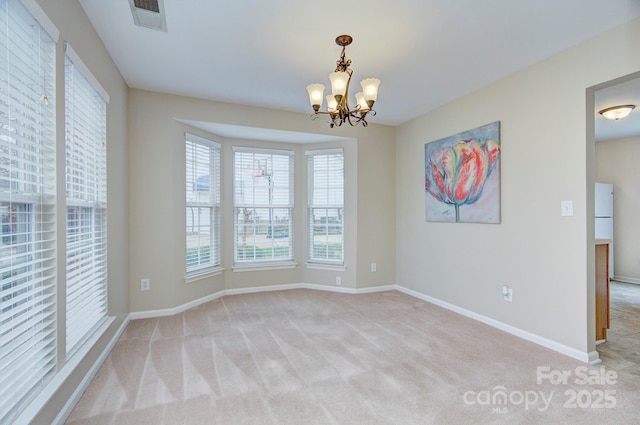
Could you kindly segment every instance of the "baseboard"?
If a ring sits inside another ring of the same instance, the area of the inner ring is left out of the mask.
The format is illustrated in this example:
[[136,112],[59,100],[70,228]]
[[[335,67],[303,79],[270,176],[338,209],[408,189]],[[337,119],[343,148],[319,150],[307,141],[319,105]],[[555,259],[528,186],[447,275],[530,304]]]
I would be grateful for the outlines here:
[[162,317],[181,313],[187,310],[205,303],[225,296],[286,290],[297,289],[308,289],[341,293],[354,294],[362,294],[387,291],[396,289],[396,285],[387,285],[374,287],[356,288],[349,288],[345,287],[303,283],[297,283],[293,284],[289,284],[261,286],[222,290],[217,292],[181,305],[173,308],[133,312],[129,315],[131,320]]
[[303,284],[303,288],[308,289],[333,292],[341,293],[354,294],[365,294],[369,293],[382,292],[392,290],[396,290],[395,285],[387,285],[374,287],[356,288],[349,288],[345,287],[324,285],[316,284]]
[[283,284],[279,285],[274,285],[251,287],[221,290],[222,296],[233,295],[247,294],[254,293],[267,292],[287,290],[296,289],[300,289],[304,288],[304,284]]
[[631,277],[616,275],[615,274],[613,280],[620,282],[627,283],[636,284],[640,285],[640,279]]
[[399,285],[394,286],[398,291],[438,306],[483,323],[528,341],[584,362],[594,364],[599,363],[599,357],[597,352],[587,353],[523,330],[488,317],[438,299],[423,294]]
[[131,317],[128,315],[113,336],[100,355],[96,360],[73,393],[71,397],[67,401],[54,420],[53,419],[52,425],[60,425],[64,424],[99,370],[103,364],[128,325]]
[[135,312],[131,312],[129,316],[131,320],[162,317],[177,314],[205,303],[219,298],[225,295],[225,291],[223,290],[189,302],[173,308],[152,310]]
[[588,353],[588,359],[589,359],[588,363],[592,365],[594,365],[602,363],[602,360],[601,360],[598,352],[597,351],[593,351]]
[[358,294],[363,294],[372,293],[383,292],[397,289],[397,285],[384,285],[382,286],[371,287],[361,288],[357,289],[356,292]]

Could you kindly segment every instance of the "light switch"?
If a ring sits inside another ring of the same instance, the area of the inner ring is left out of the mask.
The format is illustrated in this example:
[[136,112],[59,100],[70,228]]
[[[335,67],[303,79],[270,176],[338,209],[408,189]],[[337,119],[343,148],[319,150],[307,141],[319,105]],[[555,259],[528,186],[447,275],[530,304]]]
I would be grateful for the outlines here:
[[572,199],[567,201],[562,201],[561,204],[562,216],[572,216],[574,215],[573,210],[573,203]]

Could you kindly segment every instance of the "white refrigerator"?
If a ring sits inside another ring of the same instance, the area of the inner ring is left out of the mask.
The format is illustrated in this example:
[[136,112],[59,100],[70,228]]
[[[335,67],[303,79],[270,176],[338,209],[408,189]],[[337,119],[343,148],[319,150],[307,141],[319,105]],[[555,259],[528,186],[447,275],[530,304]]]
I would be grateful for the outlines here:
[[[595,183],[595,239],[610,239],[613,241],[613,185],[606,183]],[[609,245],[609,277],[613,280],[614,272],[614,246],[613,242]]]

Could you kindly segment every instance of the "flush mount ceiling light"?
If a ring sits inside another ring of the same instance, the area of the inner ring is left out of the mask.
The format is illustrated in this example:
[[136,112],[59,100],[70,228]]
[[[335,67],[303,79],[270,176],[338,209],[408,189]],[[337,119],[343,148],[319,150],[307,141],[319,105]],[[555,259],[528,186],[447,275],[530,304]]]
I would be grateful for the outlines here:
[[610,107],[599,111],[600,114],[607,119],[612,120],[618,120],[627,117],[635,107],[635,105],[620,105],[618,106]]
[[336,38],[336,43],[343,48],[335,70],[329,77],[331,84],[331,94],[326,96],[327,104],[327,111],[319,111],[323,103],[325,86],[321,83],[307,85],[310,103],[315,113],[310,117],[315,120],[321,115],[328,115],[330,119],[330,127],[339,126],[346,122],[353,126],[362,123],[363,127],[368,125],[365,116],[377,114],[372,108],[377,99],[378,87],[381,80],[374,78],[368,78],[361,81],[363,91],[355,94],[356,107],[350,109],[348,100],[350,83],[353,71],[349,68],[352,60],[345,58],[345,48],[352,43],[353,39],[348,35],[341,35]]

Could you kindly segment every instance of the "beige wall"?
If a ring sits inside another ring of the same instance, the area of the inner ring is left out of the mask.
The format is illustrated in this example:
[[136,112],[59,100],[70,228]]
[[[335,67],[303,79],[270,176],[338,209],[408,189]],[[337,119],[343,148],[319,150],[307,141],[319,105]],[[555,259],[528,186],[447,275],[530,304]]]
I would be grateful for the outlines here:
[[[57,46],[57,98],[56,102],[57,124],[57,164],[58,198],[63,199],[65,195],[64,180],[64,52],[64,41],[68,41],[110,96],[107,112],[108,221],[108,307],[110,316],[115,316],[115,321],[58,389],[33,422],[35,424],[51,423],[114,335],[129,313],[128,283],[128,176],[127,125],[127,87],[125,83],[77,0],[61,0],[54,2],[37,0],[41,7],[60,32],[59,42]],[[65,269],[64,255],[58,255],[58,305],[64,305]],[[58,251],[64,253],[64,227],[58,226]],[[56,320],[60,335],[64,335],[65,319],[62,309]],[[64,360],[64,341],[59,337],[58,357]],[[57,213],[59,217],[65,218],[64,204],[60,203]],[[59,366],[64,367],[64,361],[60,360]]]
[[640,156],[640,137],[635,137],[598,142],[595,146],[595,178],[597,182],[613,183],[614,187],[614,272],[616,278],[640,284],[640,240],[638,236],[640,232],[640,185],[640,168],[637,163]]
[[[594,351],[593,332],[594,289],[593,246],[593,91],[589,87],[640,70],[640,51],[636,45],[640,35],[640,20],[636,20],[568,50],[409,122],[397,128],[396,161],[396,235],[397,283],[419,292],[557,343],[584,355]],[[466,130],[498,120],[501,121],[501,169],[502,223],[498,225],[434,223],[425,223],[424,144]],[[575,216],[562,218],[560,205],[562,200],[573,200]],[[502,301],[501,285],[513,287],[513,303]]]
[[[365,130],[361,127],[332,129],[320,120],[311,121],[306,114],[290,113],[132,89],[129,93],[129,163],[130,284],[131,312],[173,308],[223,290],[283,284],[308,283],[335,286],[335,277],[340,275],[345,288],[359,288],[393,284],[395,277],[394,209],[395,171],[394,128],[372,124]],[[295,253],[297,268],[254,272],[233,272],[233,214],[231,184],[231,159],[233,145],[289,148],[296,152],[296,238]],[[222,274],[188,284],[184,282],[185,264],[184,135],[186,131],[222,143],[222,217],[223,221]],[[305,268],[304,206],[305,202],[304,149],[344,146],[346,163],[345,230],[345,271],[332,271]],[[253,127],[346,137],[354,140],[310,145],[291,144],[287,145],[251,140],[225,139],[193,128],[178,120],[203,121]],[[151,291],[140,292],[140,278],[150,278]],[[377,262],[378,272],[370,273],[370,262]]]

